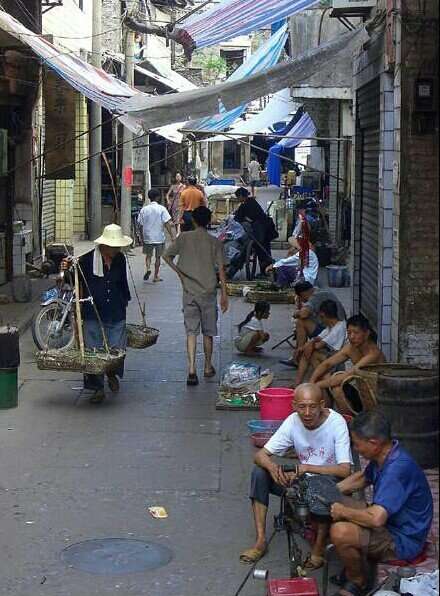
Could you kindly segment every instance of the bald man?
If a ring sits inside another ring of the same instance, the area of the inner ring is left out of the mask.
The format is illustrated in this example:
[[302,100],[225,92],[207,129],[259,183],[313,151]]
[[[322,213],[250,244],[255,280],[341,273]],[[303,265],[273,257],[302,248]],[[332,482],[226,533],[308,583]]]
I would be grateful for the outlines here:
[[[272,456],[283,456],[289,449],[294,448],[299,460],[298,475],[309,474],[322,474],[332,476],[342,480],[350,475],[351,467],[350,439],[347,425],[343,417],[334,411],[325,407],[321,390],[316,384],[306,383],[298,386],[295,392],[295,412],[286,419],[278,430],[255,456],[255,465],[252,473],[250,494],[256,531],[256,541],[254,546],[242,552],[240,556],[241,562],[251,564],[259,560],[266,553],[266,522],[270,493],[280,496],[296,477],[295,473],[285,473],[280,465],[273,461]],[[329,523],[319,523],[318,528],[318,536],[306,565],[310,569],[316,569],[323,565],[323,558],[329,527]]]

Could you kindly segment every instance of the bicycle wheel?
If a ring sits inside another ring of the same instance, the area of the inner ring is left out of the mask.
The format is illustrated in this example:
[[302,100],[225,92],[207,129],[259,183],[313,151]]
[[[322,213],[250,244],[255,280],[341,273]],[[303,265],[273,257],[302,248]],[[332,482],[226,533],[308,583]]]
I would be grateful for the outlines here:
[[64,309],[57,304],[53,303],[41,309],[34,317],[32,324],[32,335],[35,343],[39,350],[52,349],[57,349],[62,350],[69,349],[74,343],[75,339],[73,327],[73,317],[70,311],[63,326],[64,327],[60,328],[60,323]]

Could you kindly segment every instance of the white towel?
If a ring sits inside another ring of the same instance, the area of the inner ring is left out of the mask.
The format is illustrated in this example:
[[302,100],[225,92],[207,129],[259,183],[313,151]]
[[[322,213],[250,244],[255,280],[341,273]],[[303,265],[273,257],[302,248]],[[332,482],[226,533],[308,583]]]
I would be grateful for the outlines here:
[[101,252],[99,248],[99,246],[96,246],[94,250],[93,269],[93,274],[98,277],[104,277],[103,265],[103,261]]

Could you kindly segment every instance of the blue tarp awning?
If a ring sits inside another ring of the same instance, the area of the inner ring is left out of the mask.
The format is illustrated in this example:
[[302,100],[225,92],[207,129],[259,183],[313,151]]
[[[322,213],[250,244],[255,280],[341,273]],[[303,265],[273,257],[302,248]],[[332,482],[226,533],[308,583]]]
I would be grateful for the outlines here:
[[316,133],[316,126],[306,111],[298,121],[282,140],[271,147],[269,151],[269,156],[267,164],[267,171],[269,183],[280,187],[281,179],[281,155],[285,149],[290,149],[295,147],[302,143],[305,138],[313,137]]

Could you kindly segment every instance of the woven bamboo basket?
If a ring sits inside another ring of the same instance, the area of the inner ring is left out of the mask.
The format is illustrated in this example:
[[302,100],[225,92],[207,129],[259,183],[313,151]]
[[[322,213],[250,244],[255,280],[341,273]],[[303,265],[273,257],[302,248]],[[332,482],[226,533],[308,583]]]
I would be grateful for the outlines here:
[[[243,288],[248,287],[254,289],[258,286],[262,288],[265,284],[265,282],[260,281],[248,281],[226,282],[226,291],[229,296],[236,296],[243,297]],[[269,286],[271,282],[267,282],[267,286]]]
[[144,349],[153,346],[157,342],[159,335],[159,330],[154,328],[142,325],[132,324],[127,324],[127,346],[134,349]]
[[[343,402],[338,403],[338,409],[344,413],[354,415],[362,411],[374,409],[377,405],[377,392],[379,375],[383,374],[410,371],[414,370],[414,366],[404,364],[392,363],[377,364],[367,365],[359,369],[354,373],[346,378],[342,384],[343,394],[344,392]],[[358,395],[360,400],[360,408],[354,408],[351,400],[346,397],[351,394],[349,387],[354,388]]]
[[282,290],[278,291],[274,290],[259,290],[251,290],[246,296],[246,301],[249,302],[254,303],[258,301],[266,301],[270,303],[285,304],[295,304],[295,293],[291,290]]
[[47,370],[80,372],[84,374],[102,375],[108,373],[117,368],[122,364],[125,358],[125,351],[119,350],[104,351],[90,350],[85,350],[83,358],[79,349],[71,349],[65,351],[53,350],[41,351],[36,353],[36,357],[37,367],[41,370]]

